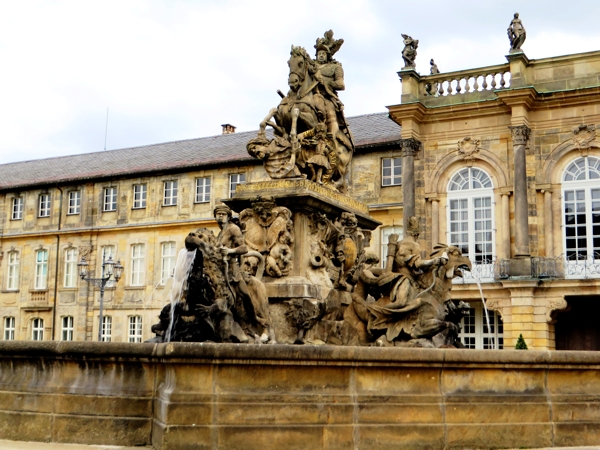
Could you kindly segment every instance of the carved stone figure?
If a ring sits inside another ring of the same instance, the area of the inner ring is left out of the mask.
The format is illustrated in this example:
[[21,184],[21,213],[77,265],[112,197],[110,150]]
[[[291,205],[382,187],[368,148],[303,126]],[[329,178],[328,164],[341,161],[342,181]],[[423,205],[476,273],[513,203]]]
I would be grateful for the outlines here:
[[431,59],[430,62],[430,74],[439,74],[440,72],[438,67],[435,63],[433,59]]
[[352,324],[358,333],[361,343],[371,342],[376,339],[380,345],[441,346],[461,346],[457,341],[460,321],[464,312],[468,310],[468,304],[454,304],[449,295],[453,277],[462,276],[462,269],[470,270],[471,264],[468,258],[463,257],[459,249],[441,244],[435,248],[431,259],[425,260],[420,257],[421,249],[416,240],[419,234],[418,219],[411,216],[406,238],[399,242],[396,235],[391,235],[388,247],[386,270],[375,268],[365,264],[361,269],[355,289],[352,296],[352,308],[346,308],[345,319]]
[[415,61],[417,54],[417,50],[419,41],[412,38],[412,37],[405,34],[402,34],[404,46],[405,46],[402,52],[402,57],[404,61],[405,65],[402,70],[409,69],[414,69],[416,66]]
[[227,206],[216,206],[215,217],[221,230],[218,237],[206,228],[201,228],[186,237],[186,248],[180,253],[175,270],[176,275],[171,291],[171,302],[163,308],[159,316],[160,322],[151,328],[156,335],[152,342],[184,341],[191,342],[211,341],[218,342],[240,342],[275,343],[275,334],[271,324],[266,289],[261,279],[265,264],[263,255],[255,251],[248,251],[240,229],[232,220],[232,212]]
[[519,13],[515,13],[513,18],[507,30],[508,35],[511,47],[510,48],[509,53],[521,52],[521,48],[526,38],[526,31],[519,17]]
[[244,239],[249,248],[262,254],[266,260],[266,271],[268,275],[275,277],[287,276],[293,268],[293,254],[290,246],[293,242],[293,222],[291,218],[291,212],[287,207],[278,207],[272,197],[257,197],[251,204],[251,208],[244,209],[240,214],[240,221],[244,228]]
[[[289,91],[282,99],[278,107],[271,110],[261,123],[258,135],[247,144],[248,153],[264,161],[266,172],[273,178],[287,178],[303,176],[346,193],[347,187],[346,173],[354,150],[353,140],[344,115],[344,107],[338,96],[338,91],[345,89],[344,74],[341,64],[332,58],[342,45],[344,40],[333,40],[333,33],[330,29],[323,37],[318,39],[315,47],[317,51],[316,60],[312,59],[304,48],[292,46],[291,55],[288,64],[290,70],[288,79]],[[267,140],[265,132],[266,126],[273,127],[275,137],[271,140]]]

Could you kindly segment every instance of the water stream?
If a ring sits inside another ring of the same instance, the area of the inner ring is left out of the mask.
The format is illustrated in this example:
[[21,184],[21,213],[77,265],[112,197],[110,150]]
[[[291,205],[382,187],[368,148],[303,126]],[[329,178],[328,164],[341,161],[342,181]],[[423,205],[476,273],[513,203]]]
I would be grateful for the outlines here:
[[478,286],[482,301],[483,305],[488,329],[488,333],[491,335],[490,337],[492,345],[492,349],[496,349],[496,339],[492,334],[492,329],[490,325],[489,315],[488,310],[484,296],[479,276],[477,274],[473,277]]
[[187,284],[188,277],[191,271],[196,254],[196,250],[190,251],[184,248],[179,252],[174,272],[173,281],[168,297],[171,306],[170,313],[170,319],[168,328],[165,336],[166,342],[170,342],[173,324],[174,324],[176,304],[180,301]]

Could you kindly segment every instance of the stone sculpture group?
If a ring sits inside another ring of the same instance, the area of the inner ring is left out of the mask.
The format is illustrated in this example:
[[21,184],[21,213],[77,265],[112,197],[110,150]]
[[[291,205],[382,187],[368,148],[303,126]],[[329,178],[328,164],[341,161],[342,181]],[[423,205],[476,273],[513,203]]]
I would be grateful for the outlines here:
[[[242,188],[227,203],[246,202],[236,218],[230,206],[218,205],[213,212],[220,231],[217,237],[205,227],[188,234],[178,262],[189,266],[176,268],[183,276],[173,285],[170,303],[161,311],[159,323],[153,326],[154,342],[181,341],[202,341],[248,343],[296,343],[430,347],[462,347],[458,337],[461,319],[469,310],[468,304],[451,300],[452,280],[471,268],[471,263],[457,247],[438,243],[426,260],[419,243],[419,218],[410,217],[404,239],[390,235],[383,266],[375,254],[368,253],[372,230],[359,226],[359,220],[373,228],[378,224],[362,211],[340,205],[340,195],[347,196],[346,173],[355,148],[337,92],[344,89],[344,76],[341,64],[332,58],[345,41],[334,39],[332,30],[316,41],[316,56],[313,60],[304,48],[292,46],[288,79],[289,91],[261,123],[258,135],[247,144],[249,154],[263,161],[266,172],[275,183],[262,183],[257,195],[246,198]],[[418,41],[404,35],[405,50],[403,56],[407,67],[413,67]],[[297,194],[276,190],[280,179],[304,192]],[[288,287],[293,285],[301,287],[301,295]],[[274,132],[268,138],[267,127]]]

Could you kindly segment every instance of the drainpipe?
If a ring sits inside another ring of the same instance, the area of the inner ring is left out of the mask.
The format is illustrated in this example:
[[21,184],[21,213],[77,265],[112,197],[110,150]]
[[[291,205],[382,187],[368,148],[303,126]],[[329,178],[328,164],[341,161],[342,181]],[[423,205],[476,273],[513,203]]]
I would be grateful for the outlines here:
[[[61,234],[57,233],[56,238],[56,247],[55,270],[54,295],[54,304],[52,316],[52,322],[51,339],[54,340],[55,338],[55,326],[57,305],[58,301],[57,297],[58,283],[59,264],[60,248],[60,235]],[[59,215],[57,232],[61,231],[62,215],[63,193],[61,188],[57,186],[57,188],[60,192],[59,203]]]

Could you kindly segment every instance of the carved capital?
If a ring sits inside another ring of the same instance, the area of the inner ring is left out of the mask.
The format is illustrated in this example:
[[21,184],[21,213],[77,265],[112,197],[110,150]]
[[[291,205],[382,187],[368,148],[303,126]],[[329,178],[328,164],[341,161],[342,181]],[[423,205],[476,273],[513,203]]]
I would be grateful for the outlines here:
[[481,149],[480,144],[480,140],[476,140],[469,137],[465,137],[464,139],[458,142],[458,152],[463,155],[465,160],[470,160],[474,159],[474,154],[478,153]]
[[421,142],[413,138],[408,138],[406,139],[401,139],[400,143],[403,157],[412,156],[416,156],[421,146]]
[[511,134],[513,145],[526,145],[528,140],[530,136],[531,130],[528,126],[524,125],[518,126],[509,126],[510,131],[511,129]]
[[581,151],[590,147],[591,142],[596,139],[596,128],[594,124],[590,125],[582,125],[578,126],[573,129],[573,135],[572,139],[576,148]]
[[554,298],[552,299],[548,299],[546,307],[547,308],[546,315],[546,319],[548,323],[553,324],[556,320],[552,316],[553,311],[562,310],[566,309],[568,305],[567,301],[563,298]]

